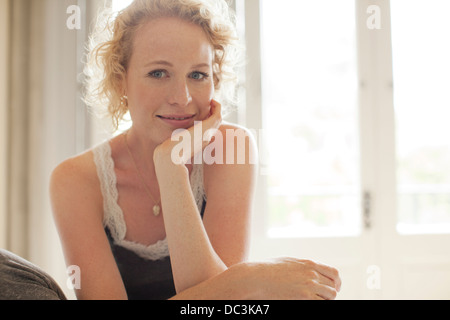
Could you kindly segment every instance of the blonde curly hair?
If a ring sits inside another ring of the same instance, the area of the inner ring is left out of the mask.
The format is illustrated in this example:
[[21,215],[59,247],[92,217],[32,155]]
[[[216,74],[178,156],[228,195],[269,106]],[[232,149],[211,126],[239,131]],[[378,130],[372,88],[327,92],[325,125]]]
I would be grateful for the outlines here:
[[94,32],[90,35],[87,61],[84,72],[85,78],[84,102],[98,115],[106,115],[112,118],[114,129],[118,128],[128,110],[126,105],[121,103],[121,98],[124,94],[122,84],[126,76],[128,65],[132,52],[134,35],[139,28],[147,22],[162,17],[176,17],[200,26],[206,34],[214,49],[213,76],[215,87],[215,98],[220,99],[223,106],[233,105],[234,91],[236,84],[236,68],[241,59],[242,48],[238,41],[235,25],[235,18],[229,6],[225,0],[134,0],[129,6],[117,13],[106,10],[99,16]]

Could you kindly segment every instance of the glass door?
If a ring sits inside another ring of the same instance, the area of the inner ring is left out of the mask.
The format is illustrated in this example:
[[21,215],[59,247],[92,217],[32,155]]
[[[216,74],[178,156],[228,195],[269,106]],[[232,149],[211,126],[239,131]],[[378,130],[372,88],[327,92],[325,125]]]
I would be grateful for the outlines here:
[[[261,114],[268,158],[265,174],[261,178],[265,192],[257,201],[265,204],[266,209],[258,210],[256,220],[265,219],[258,229],[263,235],[255,238],[255,258],[287,255],[318,260],[337,266],[341,270],[344,286],[339,298],[383,298],[406,299],[449,298],[450,270],[450,181],[449,177],[450,133],[448,124],[450,105],[449,23],[445,16],[449,11],[450,2],[444,0],[382,1],[375,5],[370,1],[284,0],[276,1],[246,1],[246,10],[253,13],[260,9],[259,25],[247,24],[247,37],[261,35]],[[369,28],[368,19],[375,19],[379,28]],[[257,72],[251,64],[249,74]],[[252,108],[251,100],[247,99],[247,108]]]
[[[259,178],[265,190],[257,201],[264,203],[263,210],[257,210],[255,220],[265,219],[254,242],[253,255],[254,259],[286,255],[321,261],[339,267],[344,285],[340,298],[366,297],[365,277],[370,253],[365,251],[374,237],[363,232],[360,145],[358,61],[356,8],[354,0],[308,0],[246,1],[247,38],[254,39],[255,34],[260,34],[261,106],[261,111],[253,110],[253,114],[261,113],[265,152],[264,170]],[[255,12],[259,12],[259,25],[251,25],[251,16]],[[257,73],[250,56],[249,76]],[[254,108],[254,103],[247,98],[247,108]]]
[[450,293],[450,217],[450,127],[448,123],[450,116],[450,22],[447,17],[450,10],[450,2],[445,0],[412,0],[405,2],[394,0],[390,2],[392,39],[393,65],[394,105],[396,129],[396,147],[397,213],[394,220],[397,234],[387,241],[383,250],[389,247],[392,253],[386,256],[385,267],[391,286],[386,283],[385,296],[418,299],[450,299]]
[[361,225],[360,214],[357,78],[356,38],[354,1],[313,0],[309,1],[280,0],[276,1],[261,1],[261,32],[263,127],[266,132],[268,196],[269,216],[268,234],[273,237],[288,237],[353,236],[359,234]]
[[392,29],[393,44],[394,102],[396,115],[397,137],[398,220],[397,229],[401,234],[434,233],[450,233],[450,91],[450,22],[447,15],[450,10],[450,2],[445,0],[413,0],[408,2],[407,11],[401,1],[391,1]]

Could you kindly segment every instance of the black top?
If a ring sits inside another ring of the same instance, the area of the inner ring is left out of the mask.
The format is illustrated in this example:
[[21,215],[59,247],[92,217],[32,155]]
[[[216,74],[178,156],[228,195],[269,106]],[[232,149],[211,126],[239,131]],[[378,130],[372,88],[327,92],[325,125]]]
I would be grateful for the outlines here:
[[[105,229],[108,239],[125,287],[129,300],[166,300],[176,295],[171,266],[170,257],[166,257],[163,259],[154,261],[145,259],[139,256],[135,253],[119,245],[115,244],[108,228]],[[202,204],[201,217],[203,218],[204,211],[206,206],[206,200]]]

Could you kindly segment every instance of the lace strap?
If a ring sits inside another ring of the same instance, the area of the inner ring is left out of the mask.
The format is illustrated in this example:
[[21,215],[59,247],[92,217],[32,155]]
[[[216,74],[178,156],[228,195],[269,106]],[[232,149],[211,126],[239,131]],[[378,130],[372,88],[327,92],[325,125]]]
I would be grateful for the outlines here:
[[114,162],[111,155],[111,148],[109,142],[109,140],[93,149],[94,159],[97,169],[98,176],[100,181],[101,189],[103,197],[103,208],[104,212],[103,223],[105,227],[108,227],[114,240],[119,241],[124,239],[126,235],[126,225],[124,220],[122,211],[118,203],[117,179],[114,170]]

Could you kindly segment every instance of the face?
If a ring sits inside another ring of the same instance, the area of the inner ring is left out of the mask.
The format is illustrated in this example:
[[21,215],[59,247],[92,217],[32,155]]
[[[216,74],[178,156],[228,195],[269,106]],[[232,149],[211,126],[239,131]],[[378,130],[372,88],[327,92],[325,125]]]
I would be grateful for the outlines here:
[[125,93],[128,97],[128,103],[134,129],[145,135],[156,143],[160,143],[169,138],[175,129],[191,127],[195,121],[203,120],[208,117],[210,110],[210,105],[214,92],[213,71],[212,67],[213,57],[213,49],[204,32],[200,27],[176,18],[162,18],[145,23],[135,34],[133,51],[128,66],[126,81],[124,88]]

